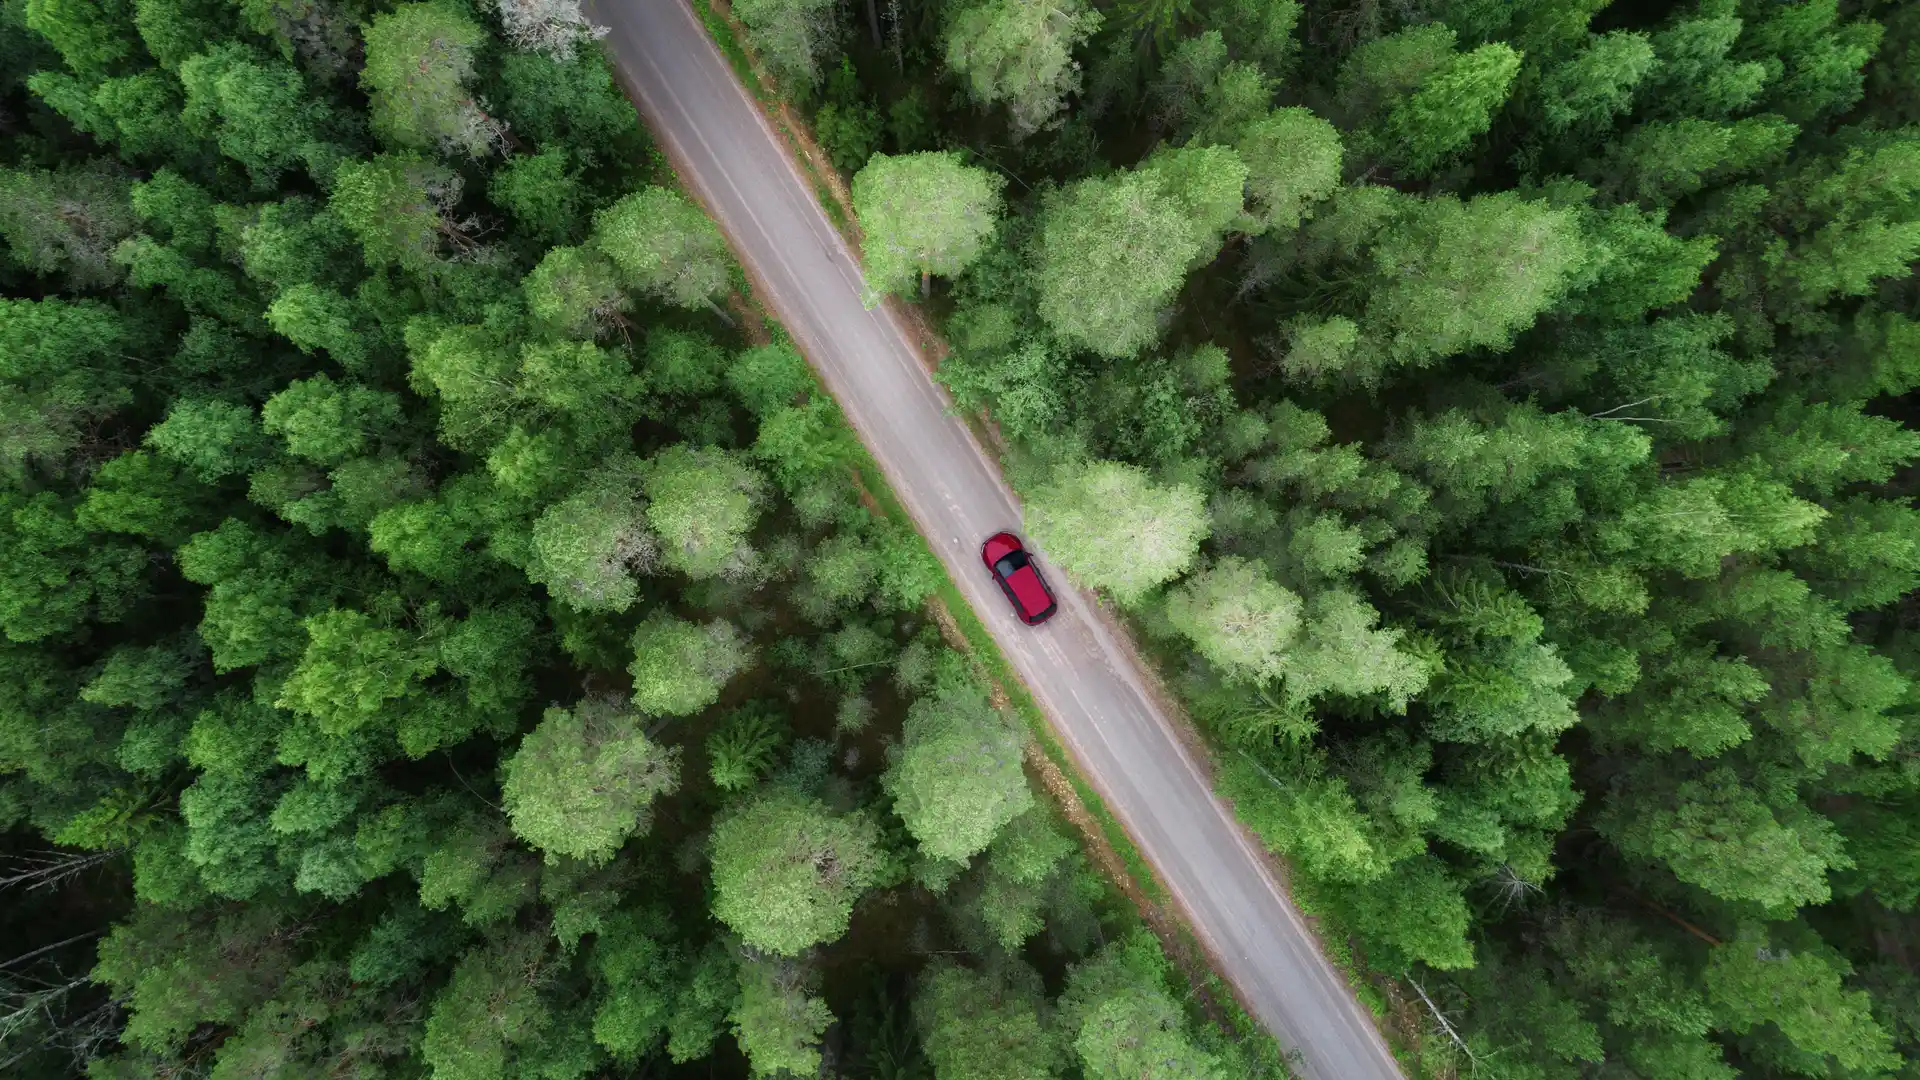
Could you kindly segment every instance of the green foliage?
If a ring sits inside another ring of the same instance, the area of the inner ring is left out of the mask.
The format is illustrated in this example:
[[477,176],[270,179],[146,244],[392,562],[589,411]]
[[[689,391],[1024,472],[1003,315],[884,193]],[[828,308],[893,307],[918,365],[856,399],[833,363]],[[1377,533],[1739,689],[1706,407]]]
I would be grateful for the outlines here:
[[633,106],[614,82],[610,67],[596,50],[584,50],[569,59],[559,60],[540,53],[514,52],[500,59],[500,80],[507,97],[500,104],[501,115],[518,137],[543,145],[562,142],[578,154],[584,151],[598,154],[617,147],[623,153],[643,151],[644,141]]
[[551,1011],[538,995],[537,982],[528,977],[529,971],[537,972],[544,962],[544,942],[535,937],[520,937],[474,948],[462,958],[445,987],[435,997],[420,1047],[420,1054],[436,1073],[468,1080],[500,1080],[507,1075],[517,1049],[526,1046],[552,1019]]
[[551,244],[563,244],[574,238],[583,219],[587,197],[579,173],[564,149],[547,148],[536,154],[512,156],[490,179],[488,193],[490,200],[502,208],[531,235]]
[[1406,970],[1416,963],[1440,971],[1472,966],[1474,955],[1466,937],[1469,924],[1469,911],[1459,882],[1452,877],[1444,863],[1430,855],[1423,855],[1397,863],[1390,874],[1358,885],[1329,885],[1321,892],[1324,903],[1347,924],[1365,928],[1365,939],[1377,957],[1373,962],[1385,970]]
[[283,686],[277,705],[314,718],[324,733],[343,736],[369,725],[385,713],[388,703],[417,692],[418,684],[437,670],[436,658],[403,631],[383,628],[362,612],[336,609],[306,620],[308,640],[298,666]]
[[463,14],[460,7],[446,0],[429,0],[399,5],[394,11],[375,16],[365,29],[366,62],[360,73],[360,84],[372,98],[371,122],[376,135],[395,149],[458,152],[478,159],[493,152],[504,131],[499,122],[488,116],[467,85],[475,78],[474,57],[486,33]]
[[1349,53],[1339,69],[1335,92],[1344,112],[1360,122],[1374,117],[1401,99],[1410,96],[1428,76],[1444,68],[1455,55],[1456,32],[1438,22],[1413,27],[1367,41]]
[[894,799],[894,807],[924,854],[930,857],[963,864],[988,847],[1001,828],[1034,805],[1021,765],[1022,736],[988,700],[983,690],[970,682],[959,685],[943,685],[931,696],[921,698],[907,711],[899,753],[881,782]]
[[1162,151],[1135,172],[1079,181],[1046,206],[1036,252],[1040,313],[1054,331],[1067,340],[1114,359],[1132,355],[1159,339],[1161,312],[1194,264],[1206,262],[1219,248],[1223,233],[1243,212],[1241,192],[1249,171],[1234,151],[1223,146]]
[[592,248],[563,246],[550,249],[521,283],[529,313],[538,324],[558,335],[585,338],[600,336],[625,323],[623,314],[629,305],[619,286],[613,265]]
[[1743,1034],[1760,1024],[1771,1024],[1799,1051],[1817,1057],[1830,1056],[1842,1069],[1879,1071],[1898,1068],[1899,1056],[1893,1052],[1889,1036],[1873,1018],[1865,992],[1844,989],[1841,980],[1849,971],[1846,961],[1814,951],[1772,947],[1763,928],[1744,924],[1738,937],[1714,948],[1703,979],[1709,1001],[1720,1019],[1732,1031]]
[[754,524],[767,485],[759,473],[727,451],[674,446],[651,461],[644,482],[647,523],[660,542],[660,560],[667,567],[695,579],[716,577],[742,578],[752,576],[757,557],[745,539]]
[[627,671],[634,677],[633,698],[635,705],[648,715],[689,716],[716,702],[724,685],[752,660],[754,649],[734,625],[724,620],[713,620],[703,625],[678,619],[663,612],[655,612],[633,633],[632,646],[635,656]]
[[1192,563],[1209,528],[1200,493],[1183,485],[1157,485],[1141,469],[1114,462],[1099,462],[1078,473],[1064,476],[1034,494],[1028,513],[1028,526],[1037,540],[1071,574],[1089,586],[1109,591],[1121,604],[1135,604],[1157,586],[1183,573]]
[[1213,1078],[1223,1075],[1221,1062],[1194,1042],[1178,1003],[1165,991],[1165,961],[1159,958],[1150,940],[1136,938],[1113,941],[1092,958],[1072,967],[1056,1024],[1070,1042],[1087,1077],[1112,1080],[1158,1071],[1168,1075]]
[[326,138],[336,122],[325,99],[308,95],[300,73],[290,64],[262,56],[246,46],[227,43],[189,57],[180,65],[179,78],[187,93],[180,117],[187,130],[213,141],[223,154],[245,165],[258,188],[273,188],[282,172],[300,163],[323,184],[333,178],[341,151]]
[[460,183],[458,175],[411,155],[380,155],[370,159],[343,164],[336,174],[328,205],[361,244],[365,259],[373,266],[394,265],[413,271],[424,271],[434,265],[443,235],[453,230],[445,215],[448,207],[459,200]]
[[709,760],[709,775],[716,787],[729,793],[748,789],[773,768],[782,739],[776,719],[769,712],[750,706],[745,706],[732,712],[724,724],[707,737],[706,748]]
[[1503,104],[1521,64],[1521,55],[1504,43],[1491,43],[1449,59],[1420,81],[1416,90],[1386,113],[1376,139],[1386,156],[1414,175],[1428,174],[1490,127],[1493,112]]
[[661,327],[648,333],[645,355],[645,378],[649,387],[659,393],[683,397],[711,394],[718,386],[729,361],[724,350],[705,335]]
[[134,327],[114,309],[94,301],[72,302],[51,298],[43,300],[0,299],[0,381],[0,415],[6,423],[0,439],[0,468],[17,477],[30,464],[56,469],[82,440],[82,425],[99,421],[132,401],[132,394],[121,373],[122,357],[132,342]]
[[821,1068],[820,1038],[834,1020],[825,1000],[809,993],[801,970],[791,963],[775,959],[745,962],[740,965],[740,995],[728,1018],[754,1076],[812,1075]]
[[133,24],[134,6],[124,0],[112,0],[104,4],[87,3],[82,0],[27,0],[24,11],[26,25],[47,39],[71,68],[84,74],[100,73],[132,55],[136,40]]
[[1587,256],[1571,213],[1502,193],[1462,202],[1447,195],[1421,202],[1416,210],[1387,229],[1373,246],[1371,261],[1376,289],[1370,296],[1360,325],[1363,343],[1358,373],[1365,377],[1375,365],[1423,365],[1468,348],[1502,349],[1561,297],[1570,278]]
[[1010,952],[1017,952],[1026,941],[1043,929],[1055,885],[1085,870],[1074,857],[1078,849],[1075,840],[1056,829],[1045,810],[1037,807],[1020,814],[999,831],[985,854],[983,878],[978,903],[979,916],[994,940]]
[[678,783],[677,751],[653,744],[640,729],[638,719],[622,702],[590,698],[569,710],[549,708],[512,757],[503,762],[502,800],[517,835],[554,858],[561,856],[605,863],[629,837],[647,829],[650,803],[674,791]]
[[368,361],[369,340],[353,326],[356,311],[352,301],[340,294],[316,285],[302,283],[292,286],[278,295],[266,309],[265,319],[272,328],[305,352],[323,351],[349,370],[364,368]]
[[842,55],[838,68],[829,73],[824,93],[825,100],[816,111],[813,125],[816,136],[834,167],[844,173],[854,173],[866,165],[883,137],[884,127],[880,113],[861,91],[856,73],[849,58]]
[[1667,206],[1712,184],[1745,175],[1779,158],[1799,132],[1797,126],[1778,115],[1761,115],[1730,122],[1717,122],[1691,117],[1675,121],[1651,121],[1635,128],[1611,147],[1607,157],[1590,170],[1603,180],[1609,193],[1654,207]]
[[650,187],[626,196],[595,214],[593,242],[613,263],[626,286],[683,308],[711,307],[730,289],[731,259],[719,230],[700,208],[678,193],[662,188]]
[[648,570],[658,555],[658,541],[646,527],[643,505],[634,489],[619,482],[596,482],[544,510],[532,526],[527,572],[529,579],[546,585],[558,601],[578,611],[625,612],[639,597],[639,587],[634,575]]
[[1582,132],[1601,128],[1630,107],[1636,87],[1654,70],[1657,62],[1653,46],[1645,33],[1621,30],[1591,37],[1577,56],[1548,70],[1539,92],[1543,124],[1549,132]]
[[87,290],[116,284],[125,271],[110,258],[117,244],[137,227],[129,203],[127,182],[108,168],[98,166],[53,170],[0,168],[0,239],[4,239],[14,262],[42,275],[62,274],[74,289]]
[[741,353],[728,368],[725,377],[728,386],[754,416],[764,417],[797,404],[799,399],[816,388],[815,380],[804,359],[789,345],[771,344],[751,348]]
[[746,27],[756,48],[776,77],[800,87],[809,87],[818,80],[821,62],[838,29],[832,24],[830,4],[825,0],[745,0],[733,7],[733,12]]
[[213,0],[133,0],[134,24],[146,49],[163,68],[176,71],[184,60],[202,49],[207,42],[231,35],[235,25],[232,12]]
[[979,257],[999,218],[1004,180],[988,171],[965,165],[957,153],[930,152],[903,156],[874,155],[852,179],[852,198],[863,229],[863,258],[870,288],[897,291],[916,276],[957,276]]
[[1063,106],[1065,97],[1079,88],[1079,69],[1071,54],[1100,28],[1103,16],[1074,0],[982,0],[949,8],[941,41],[947,68],[963,78],[973,102],[983,107],[1006,106],[1013,138],[1017,140],[1046,128]]
[[709,844],[714,888],[713,912],[755,949],[792,957],[814,945],[832,941],[846,932],[855,900],[879,881],[882,868],[878,829],[862,815],[837,815],[822,802],[778,785],[758,794],[717,821]]
[[1274,678],[1284,670],[1283,657],[1302,630],[1303,603],[1297,595],[1273,583],[1256,563],[1230,556],[1183,582],[1167,595],[1167,620],[1177,630],[1188,637],[1201,655],[1233,677],[1259,681]]
[[1047,1080],[1058,1073],[1062,1051],[1057,1036],[1043,1024],[1036,980],[1011,980],[949,964],[940,964],[925,974],[913,1002],[913,1013],[928,1059],[938,1080]]
[[1356,883],[1376,880],[1388,871],[1388,863],[1345,783],[1336,778],[1280,778],[1243,750],[1223,762],[1215,780],[1221,794],[1232,801],[1236,812],[1273,851],[1288,858],[1318,881]]
[[1728,900],[1750,902],[1772,910],[1788,910],[1800,904],[1824,902],[1830,895],[1827,870],[1847,863],[1833,824],[1793,803],[1783,808],[1771,806],[1730,768],[1721,765],[1692,780],[1653,775],[1634,786],[1638,797],[1630,803],[1623,798],[1611,800],[1603,820],[1621,850],[1632,856],[1663,861],[1677,878]]
[[1331,195],[1340,180],[1343,153],[1340,138],[1333,126],[1304,108],[1279,108],[1245,127],[1234,144],[1247,168],[1247,193],[1260,231],[1295,229],[1302,219],[1311,215],[1311,205]]
[[1302,5],[1295,0],[1224,0],[1213,7],[1210,21],[1223,32],[1231,56],[1256,66],[1274,78],[1284,78],[1292,73],[1298,46],[1296,31],[1303,11]]
[[[356,0],[0,0],[0,815],[8,865],[50,875],[3,894],[8,1067],[24,1076],[583,1078],[698,1064],[730,1028],[756,1074],[974,1077],[1279,1075],[1280,1060],[1214,1025],[1022,781],[1019,739],[918,610],[944,573],[912,526],[860,508],[877,475],[789,339],[756,347],[720,306],[741,280],[715,224],[673,191],[579,4]],[[1421,1072],[1549,1077],[1892,1076],[1917,1057],[1910,911],[1920,888],[1912,749],[1912,596],[1920,571],[1909,394],[1920,382],[1912,261],[1920,246],[1919,23],[1909,5],[1706,0],[1679,8],[1542,0],[1300,6],[1287,0],[960,0],[939,6],[740,0],[732,8],[854,185],[875,293],[945,276],[952,296],[925,309],[951,347],[939,374],[963,411],[983,411],[1053,569],[1107,592],[1214,744],[1211,776],[1357,977],[1407,975]],[[705,745],[704,778],[679,774],[686,746]],[[855,1005],[836,1044],[827,1000]]]

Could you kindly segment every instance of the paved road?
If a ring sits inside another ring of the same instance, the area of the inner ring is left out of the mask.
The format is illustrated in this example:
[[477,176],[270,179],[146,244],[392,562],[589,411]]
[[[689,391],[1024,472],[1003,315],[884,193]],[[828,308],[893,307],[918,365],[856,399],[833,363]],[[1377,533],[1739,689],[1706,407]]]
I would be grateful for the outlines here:
[[1053,573],[1062,609],[1048,624],[1032,629],[1018,622],[976,558],[977,545],[990,533],[1021,524],[1020,505],[923,365],[906,330],[884,309],[863,309],[858,261],[829,222],[774,134],[683,0],[589,0],[593,21],[612,28],[604,43],[630,93],[765,292],[770,305],[815,365],[898,495],[1089,776],[1260,1018],[1283,1043],[1300,1049],[1310,1080],[1398,1080],[1399,1072],[1367,1014],[1319,952],[1295,909],[1264,870],[1247,838],[1211,792],[1120,646],[1083,596]]

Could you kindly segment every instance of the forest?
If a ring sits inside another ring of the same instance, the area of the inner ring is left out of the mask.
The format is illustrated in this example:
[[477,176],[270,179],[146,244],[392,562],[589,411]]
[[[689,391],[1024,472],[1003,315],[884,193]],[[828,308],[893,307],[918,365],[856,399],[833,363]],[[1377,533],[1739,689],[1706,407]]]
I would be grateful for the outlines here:
[[715,225],[687,198],[614,79],[577,4],[367,0],[3,0],[0,12],[0,927],[0,1070],[10,1077],[109,1080],[576,1080],[604,1076],[978,1078],[1139,1076],[1147,1061],[1194,1076],[1285,1076],[1278,1046],[1209,1011],[1026,765],[1032,732],[996,702],[984,664],[930,616],[942,573],[782,329],[766,320]]
[[1529,1078],[1920,1077],[1920,726],[1915,725],[1920,522],[1911,500],[1920,441],[1907,395],[1920,385],[1920,5],[1864,0],[945,0],[732,0],[731,12],[849,182],[870,286],[924,307],[951,344],[938,376],[1000,446],[1032,534],[1069,575],[1125,617],[1209,741],[1217,790],[1290,871],[1293,892],[1381,1013],[1399,986],[1420,1021],[1399,1043],[1422,1075]]

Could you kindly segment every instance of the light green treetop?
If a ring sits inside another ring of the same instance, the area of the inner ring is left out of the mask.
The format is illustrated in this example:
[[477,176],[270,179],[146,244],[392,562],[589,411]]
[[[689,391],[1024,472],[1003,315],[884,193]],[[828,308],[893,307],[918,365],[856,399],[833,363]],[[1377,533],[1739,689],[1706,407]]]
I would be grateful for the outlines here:
[[1217,252],[1224,230],[1240,215],[1247,170],[1230,147],[1164,149],[1135,171],[1081,180],[1052,198],[1043,212],[1036,253],[1040,314],[1058,335],[1076,344],[1115,359],[1132,356],[1158,339],[1160,316],[1193,265]]
[[633,634],[632,641],[635,657],[628,669],[634,678],[633,701],[643,711],[654,716],[684,716],[696,713],[717,701],[723,685],[752,661],[753,647],[733,624],[723,619],[697,625],[656,610]]
[[773,958],[742,961],[738,969],[739,995],[727,1018],[754,1077],[802,1077],[818,1075],[821,1065],[821,1037],[834,1019],[825,999],[815,994],[807,969],[797,962]]
[[783,785],[756,796],[716,824],[709,844],[715,893],[713,912],[755,949],[784,956],[796,956],[811,946],[836,939],[847,930],[854,901],[879,879],[882,858],[878,829],[862,815],[835,815],[825,804]]
[[1247,192],[1260,231],[1293,229],[1311,212],[1311,205],[1331,195],[1340,183],[1343,153],[1340,137],[1333,125],[1302,107],[1277,108],[1244,129],[1235,144],[1247,169]]
[[1506,192],[1461,201],[1449,195],[1419,201],[1375,241],[1372,257],[1376,285],[1360,324],[1365,342],[1377,348],[1386,364],[1423,366],[1439,358],[1471,348],[1504,349],[1544,311],[1557,302],[1586,255],[1576,214]]
[[865,271],[872,288],[896,291],[918,275],[924,293],[928,275],[956,276],[980,255],[1000,215],[1002,178],[986,170],[965,165],[957,152],[929,152],[895,156],[876,153],[852,180],[852,198],[862,227]]
[[679,193],[663,188],[651,186],[627,195],[594,215],[593,244],[612,261],[627,287],[655,296],[680,308],[711,308],[729,290],[732,259],[718,227],[700,208]]
[[980,0],[960,7],[951,14],[942,38],[947,68],[964,79],[975,102],[983,106],[1006,104],[1014,138],[1019,139],[1044,128],[1063,106],[1065,97],[1079,87],[1079,66],[1071,54],[1101,26],[1102,16],[1077,0]]
[[904,718],[902,746],[882,783],[895,798],[895,808],[925,855],[962,864],[987,848],[1000,829],[1034,803],[1021,766],[1022,739],[977,685],[942,686],[933,696],[917,699]]
[[1297,595],[1271,581],[1259,564],[1229,555],[1175,588],[1167,599],[1167,618],[1174,627],[1189,638],[1199,653],[1232,677],[1258,681],[1277,677],[1284,669],[1283,656],[1302,630],[1304,604]]
[[487,32],[452,3],[428,0],[402,5],[371,20],[364,34],[366,61],[359,80],[372,97],[372,124],[383,140],[398,148],[462,153],[477,158],[491,154],[504,138],[505,126],[485,113],[469,87],[475,75],[474,58]]
[[767,484],[761,474],[726,450],[675,445],[657,454],[649,464],[643,483],[649,502],[645,510],[647,522],[661,541],[660,553],[665,565],[695,579],[751,574],[755,555],[745,539],[756,521]]
[[1158,485],[1139,467],[1116,462],[1100,462],[1058,478],[1035,492],[1028,509],[1027,523],[1035,538],[1070,573],[1089,586],[1104,589],[1125,605],[1137,602],[1153,588],[1185,571],[1192,563],[1210,527],[1202,493],[1186,484]]
[[1744,925],[1737,937],[1713,948],[1704,976],[1706,992],[1719,1021],[1732,1031],[1743,1035],[1759,1025],[1771,1023],[1801,1052],[1832,1059],[1842,1069],[1863,1074],[1898,1070],[1903,1062],[1886,1030],[1875,1020],[1867,992],[1846,988],[1842,978],[1851,973],[1847,962],[1816,943],[1812,949],[1773,945],[1762,926]]
[[516,835],[546,852],[550,863],[563,856],[605,863],[630,836],[647,829],[650,803],[674,791],[678,784],[678,750],[651,742],[640,729],[638,718],[624,702],[591,698],[570,709],[548,708],[538,726],[523,738],[517,751],[504,761],[502,800]]

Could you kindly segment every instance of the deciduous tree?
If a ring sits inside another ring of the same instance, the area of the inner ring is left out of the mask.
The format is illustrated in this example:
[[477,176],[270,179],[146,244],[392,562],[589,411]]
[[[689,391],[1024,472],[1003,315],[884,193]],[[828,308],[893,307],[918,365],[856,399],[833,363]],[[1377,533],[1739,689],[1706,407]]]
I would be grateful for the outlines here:
[[1291,230],[1312,213],[1311,205],[1329,196],[1340,183],[1343,154],[1340,136],[1331,124],[1303,108],[1292,107],[1274,110],[1243,129],[1234,143],[1247,170],[1246,187],[1257,231]]
[[613,262],[626,286],[680,307],[718,310],[716,304],[731,287],[732,258],[717,227],[698,206],[676,192],[657,187],[649,187],[625,196],[594,215],[593,244]]
[[834,940],[846,931],[854,901],[880,878],[882,856],[877,828],[861,814],[837,815],[823,803],[786,787],[773,787],[726,815],[715,826],[710,843],[714,890],[713,913],[741,936],[750,947],[782,956],[797,956],[811,946]]
[[810,991],[808,971],[793,961],[772,958],[742,961],[739,968],[739,997],[728,1017],[754,1077],[803,1076],[817,1074],[821,1065],[820,1038],[834,1020],[826,1001]]
[[735,6],[734,11],[748,30],[753,44],[777,76],[798,85],[810,87],[819,79],[821,61],[834,41],[837,29],[831,18],[831,0],[746,0]]
[[1099,29],[1103,16],[1074,0],[981,0],[950,10],[942,40],[947,67],[963,78],[975,102],[984,107],[1005,104],[1014,138],[1019,140],[1047,126],[1063,105],[1065,96],[1079,89],[1079,66],[1072,53]]
[[569,710],[548,708],[538,726],[524,737],[514,755],[503,762],[502,801],[518,836],[546,852],[550,861],[562,856],[605,864],[628,838],[648,829],[651,803],[678,788],[677,749],[654,744],[641,729],[639,719],[623,701],[589,698]]
[[654,716],[684,716],[698,712],[717,701],[722,687],[751,661],[753,649],[733,623],[716,619],[703,625],[684,621],[662,612],[654,612],[632,635],[635,657],[628,669],[634,678],[633,701],[643,711]]
[[938,1080],[1046,1080],[1058,1074],[1062,1055],[1058,1036],[1046,1026],[1042,1011],[1044,1006],[1037,977],[1018,981],[944,962],[925,972],[913,1001],[913,1016],[921,1035],[923,1048]]
[[1379,350],[1383,364],[1422,366],[1466,348],[1507,349],[1514,336],[1558,300],[1585,255],[1574,214],[1501,192],[1463,202],[1446,195],[1424,201],[1380,236],[1372,250],[1372,267],[1379,287],[1370,297],[1360,325],[1364,342]]
[[863,261],[871,288],[896,292],[917,274],[922,295],[926,295],[931,275],[956,276],[977,259],[995,228],[1001,209],[1002,179],[989,171],[964,165],[959,154],[952,152],[928,152],[897,156],[875,154],[852,180],[852,198],[863,229]]
[[986,848],[1001,829],[1034,804],[1021,767],[1022,740],[1004,716],[990,704],[981,688],[970,683],[943,686],[932,696],[919,698],[907,712],[898,756],[881,782],[894,797],[894,807],[925,855],[962,864]]
[[1098,462],[1079,472],[1061,476],[1035,492],[1028,513],[1028,526],[1037,540],[1074,576],[1090,586],[1106,590],[1124,604],[1136,603],[1155,587],[1179,575],[1191,565],[1209,528],[1202,495],[1190,486],[1155,484],[1142,469],[1115,462]]
[[375,16],[365,30],[366,62],[359,81],[372,97],[372,122],[376,133],[393,148],[403,150],[435,150],[481,158],[499,150],[506,136],[505,126],[487,113],[469,86],[475,76],[474,59],[486,32],[452,4],[436,0],[403,4],[390,12]]
[[661,452],[649,463],[644,482],[647,522],[660,541],[662,563],[696,580],[718,576],[742,578],[752,575],[757,557],[746,539],[757,518],[768,485],[760,474],[728,451],[715,448],[690,448],[680,444]]

